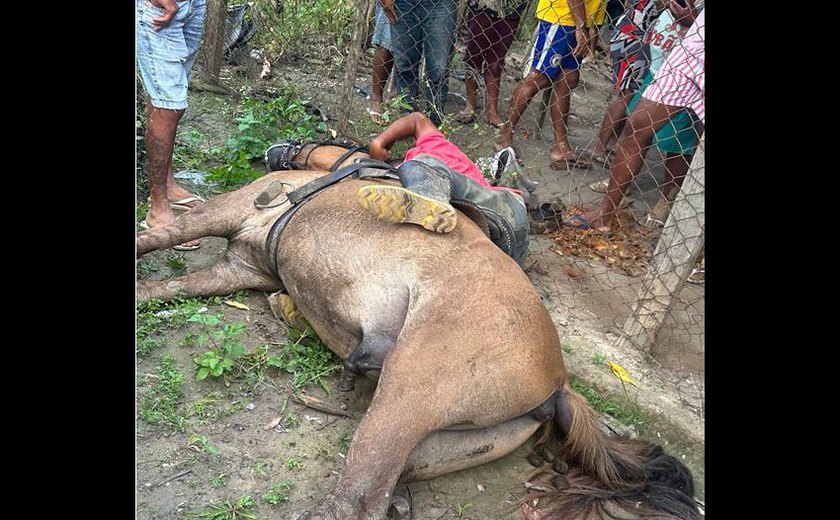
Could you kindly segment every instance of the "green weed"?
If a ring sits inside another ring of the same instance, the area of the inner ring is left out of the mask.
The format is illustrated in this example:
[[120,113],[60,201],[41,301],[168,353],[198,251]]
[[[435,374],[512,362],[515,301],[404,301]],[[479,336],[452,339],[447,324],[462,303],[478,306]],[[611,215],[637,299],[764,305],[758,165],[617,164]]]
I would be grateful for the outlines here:
[[340,359],[326,347],[308,326],[304,332],[293,329],[289,329],[289,338],[292,342],[281,346],[281,352],[273,366],[280,368],[293,375],[292,383],[295,389],[301,389],[311,383],[316,384],[324,390],[329,396],[332,392],[324,378],[342,367]]
[[290,500],[290,492],[295,486],[294,482],[287,478],[286,480],[272,484],[269,490],[261,496],[262,500],[268,504],[274,506],[282,502],[286,502]]
[[186,416],[180,409],[178,402],[182,395],[182,389],[184,377],[174,366],[174,360],[172,356],[164,353],[161,357],[161,363],[155,376],[148,376],[155,381],[151,389],[145,394],[141,398],[138,414],[141,419],[151,424],[165,424],[179,431],[184,432],[186,425]]
[[608,414],[627,426],[632,426],[636,428],[637,432],[641,434],[646,427],[646,421],[642,415],[636,402],[625,396],[621,402],[609,396],[604,397],[581,381],[576,379],[572,378],[571,383],[572,388],[587,399],[594,409],[602,413]]
[[255,514],[250,511],[255,505],[250,495],[244,495],[233,504],[229,499],[224,499],[221,504],[210,504],[207,510],[198,512],[188,512],[186,516],[210,520],[238,520],[242,518],[251,519],[258,518]]

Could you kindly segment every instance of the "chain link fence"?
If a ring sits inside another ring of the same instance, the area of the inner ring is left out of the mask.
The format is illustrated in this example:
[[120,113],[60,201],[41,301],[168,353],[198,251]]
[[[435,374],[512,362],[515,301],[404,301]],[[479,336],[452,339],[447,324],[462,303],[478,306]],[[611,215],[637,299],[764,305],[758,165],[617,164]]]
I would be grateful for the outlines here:
[[[618,348],[635,348],[688,396],[687,401],[702,417],[705,335],[704,284],[705,144],[695,112],[687,113],[689,124],[664,124],[683,138],[681,154],[661,144],[665,138],[622,147],[622,140],[635,140],[630,118],[626,106],[619,106],[608,121],[607,114],[618,101],[645,104],[632,98],[647,75],[641,72],[627,89],[622,80],[639,66],[631,54],[664,60],[678,49],[692,25],[656,2],[586,1],[587,45],[568,44],[580,52],[577,61],[546,42],[560,37],[550,22],[572,20],[571,33],[577,37],[574,17],[563,10],[566,0],[475,0],[257,0],[245,4],[208,0],[204,42],[194,76],[190,104],[203,90],[225,95],[233,105],[247,97],[272,98],[284,86],[292,85],[327,125],[326,134],[364,144],[402,114],[415,109],[425,111],[454,143],[479,164],[507,145],[514,149],[523,173],[538,184],[536,194],[543,211],[533,225],[534,236],[526,268],[563,332],[570,335],[589,329],[608,334]],[[592,212],[619,193],[609,227],[591,219]],[[536,65],[551,74],[573,62],[576,72],[560,72],[554,81],[536,80],[530,71]],[[628,29],[628,21],[642,31],[637,40],[614,38]],[[190,122],[189,109],[179,132],[179,140],[200,123]],[[633,171],[626,183],[615,181],[616,170]],[[142,119],[142,83],[138,80],[138,119]]]

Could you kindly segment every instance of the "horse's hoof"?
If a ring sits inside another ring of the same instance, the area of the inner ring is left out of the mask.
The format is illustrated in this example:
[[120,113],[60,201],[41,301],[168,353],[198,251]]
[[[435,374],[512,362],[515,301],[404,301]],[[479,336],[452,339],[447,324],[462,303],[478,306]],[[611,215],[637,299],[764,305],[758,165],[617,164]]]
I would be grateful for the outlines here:
[[410,512],[410,505],[407,499],[396,494],[392,499],[388,509],[387,516],[389,520],[403,520],[409,518]]
[[567,462],[563,459],[559,459],[553,463],[552,469],[556,472],[560,474],[564,474],[569,471],[569,466]]
[[535,453],[542,457],[547,463],[552,463],[556,460],[556,456],[545,444],[541,444],[534,448]]
[[546,461],[543,457],[536,453],[532,453],[527,456],[528,463],[535,467],[539,467],[543,465]]

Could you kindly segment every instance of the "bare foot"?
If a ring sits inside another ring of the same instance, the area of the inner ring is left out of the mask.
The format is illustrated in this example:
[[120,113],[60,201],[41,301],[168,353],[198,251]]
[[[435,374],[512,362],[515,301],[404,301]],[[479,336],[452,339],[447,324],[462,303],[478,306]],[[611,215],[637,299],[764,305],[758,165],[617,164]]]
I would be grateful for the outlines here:
[[371,120],[375,123],[379,125],[385,125],[386,122],[382,114],[383,113],[381,100],[368,99],[367,112]]
[[488,124],[497,128],[501,128],[504,126],[504,122],[496,113],[492,113],[492,114],[488,112],[485,116],[485,122]]
[[510,123],[505,123],[502,128],[499,138],[494,145],[494,149],[498,152],[505,148],[512,146],[512,133],[513,131],[509,124]]

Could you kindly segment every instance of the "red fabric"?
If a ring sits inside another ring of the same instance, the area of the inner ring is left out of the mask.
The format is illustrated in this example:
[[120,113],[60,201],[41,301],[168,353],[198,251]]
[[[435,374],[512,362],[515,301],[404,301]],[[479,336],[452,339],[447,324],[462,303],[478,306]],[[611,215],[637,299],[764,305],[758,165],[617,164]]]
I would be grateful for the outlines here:
[[417,139],[415,146],[406,152],[405,160],[411,160],[421,154],[427,154],[440,160],[450,168],[464,175],[491,190],[501,190],[506,188],[491,186],[484,177],[479,167],[472,161],[455,145],[447,140],[443,133],[435,131],[428,133]]

